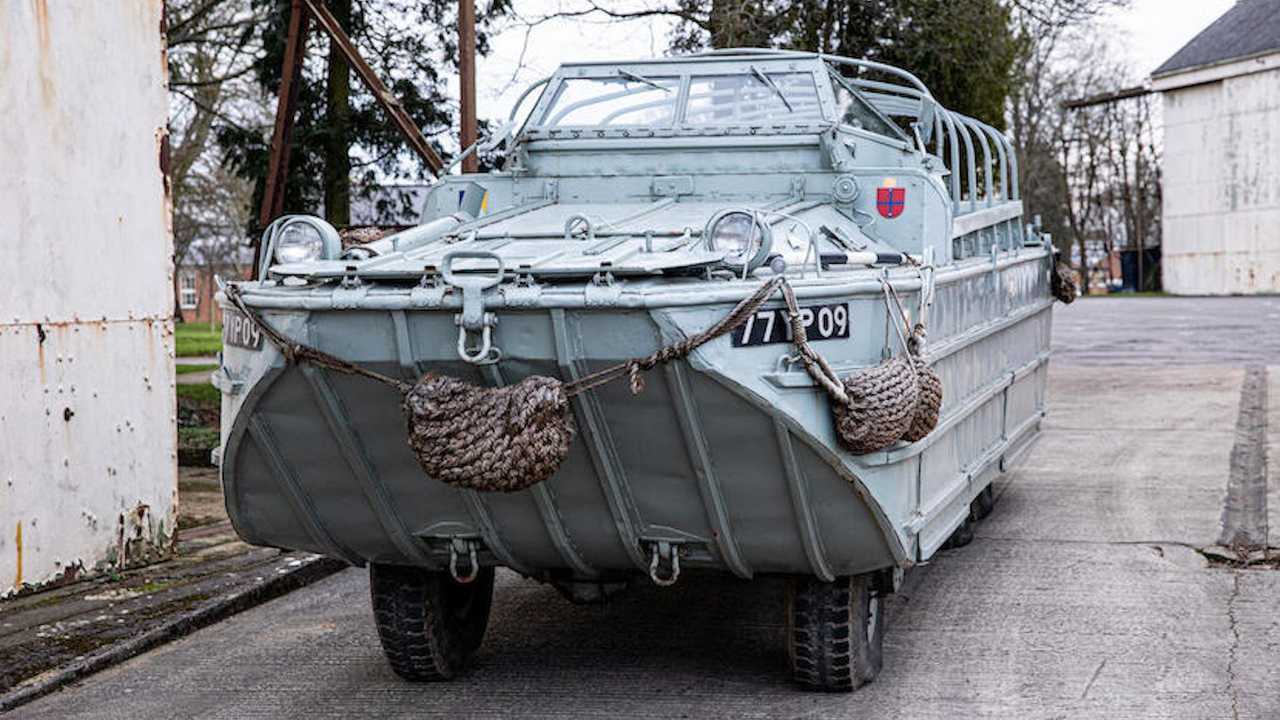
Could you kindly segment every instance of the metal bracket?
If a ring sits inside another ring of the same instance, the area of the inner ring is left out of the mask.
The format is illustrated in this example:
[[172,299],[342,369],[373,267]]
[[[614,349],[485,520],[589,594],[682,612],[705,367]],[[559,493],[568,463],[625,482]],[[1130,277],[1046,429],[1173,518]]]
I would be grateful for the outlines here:
[[[657,586],[666,587],[674,585],[678,580],[680,574],[679,555],[679,545],[663,540],[650,543],[651,553],[651,560],[649,566],[649,577]],[[666,569],[665,575],[660,571],[660,567],[665,563]]]
[[590,218],[583,214],[579,213],[569,216],[565,221],[563,231],[563,237],[565,241],[572,241],[575,233],[579,227],[583,227],[586,232],[586,240],[592,243],[595,239],[595,228]]
[[[492,345],[492,329],[497,323],[496,314],[484,310],[484,291],[500,284],[503,280],[505,268],[502,258],[494,252],[477,250],[458,250],[447,253],[442,259],[440,273],[448,285],[462,289],[462,312],[455,316],[455,323],[459,328],[457,352],[465,362],[478,365],[496,363],[501,357],[501,351]],[[494,275],[474,273],[460,274],[453,270],[453,262],[459,259],[474,259],[491,260],[497,263],[497,269]],[[480,346],[473,351],[469,342],[471,333],[480,334]]]
[[347,265],[341,283],[341,287],[347,289],[353,289],[358,287],[363,283],[357,273],[358,270],[356,265]]
[[210,384],[220,391],[229,395],[237,395],[243,390],[244,384],[241,380],[236,378],[224,367],[220,367],[210,375]]
[[359,282],[353,285],[347,285],[345,280],[332,292],[331,301],[333,309],[355,309],[367,295],[369,290],[369,286]]

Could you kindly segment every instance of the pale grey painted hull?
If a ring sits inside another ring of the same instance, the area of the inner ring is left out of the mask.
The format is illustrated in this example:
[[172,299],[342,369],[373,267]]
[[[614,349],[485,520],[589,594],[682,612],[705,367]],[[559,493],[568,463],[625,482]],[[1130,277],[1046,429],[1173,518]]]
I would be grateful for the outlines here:
[[[479,539],[482,560],[533,575],[585,578],[648,568],[648,543],[665,539],[681,544],[683,567],[716,569],[747,577],[760,573],[805,574],[828,578],[927,560],[967,514],[969,502],[1036,436],[1043,413],[1051,317],[1047,252],[1037,245],[941,269],[930,327],[930,355],[944,382],[946,395],[940,427],[920,442],[857,458],[837,449],[826,399],[801,370],[779,364],[788,345],[731,348],[728,337],[712,342],[686,360],[648,373],[646,391],[633,397],[624,381],[576,397],[573,408],[578,431],[568,461],[548,482],[514,494],[464,492],[424,476],[405,442],[404,420],[395,391],[364,379],[303,367],[286,367],[273,347],[254,352],[228,347],[224,358],[224,439],[222,470],[229,513],[238,532],[250,542],[325,553],[350,560],[446,567],[449,536]],[[497,365],[476,368],[457,359],[453,308],[428,306],[409,289],[347,299],[310,293],[306,299],[249,288],[245,298],[290,336],[380,371],[411,378],[428,369],[486,384],[502,384],[536,373],[569,379],[653,350],[666,341],[706,328],[734,304],[727,298],[699,305],[688,292],[652,293],[630,303],[616,296],[609,306],[546,296],[526,307],[508,297],[495,336],[505,356]],[[865,280],[799,284],[802,302],[850,301],[854,337],[815,345],[840,369],[877,363],[886,345],[883,297]],[[918,295],[905,272],[895,283],[913,306]]]

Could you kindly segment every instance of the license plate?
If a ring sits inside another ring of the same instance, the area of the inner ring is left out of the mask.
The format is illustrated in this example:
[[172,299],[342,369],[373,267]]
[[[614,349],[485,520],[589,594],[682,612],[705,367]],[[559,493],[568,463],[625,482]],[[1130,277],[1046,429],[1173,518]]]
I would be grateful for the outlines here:
[[[792,334],[786,311],[782,309],[758,311],[730,333],[732,347],[738,347],[791,342]],[[820,305],[799,308],[808,341],[815,341],[850,337],[849,306],[845,303]]]
[[259,350],[262,346],[263,338],[260,329],[242,313],[234,309],[225,309],[223,317],[223,325],[222,338],[224,344],[251,350]]

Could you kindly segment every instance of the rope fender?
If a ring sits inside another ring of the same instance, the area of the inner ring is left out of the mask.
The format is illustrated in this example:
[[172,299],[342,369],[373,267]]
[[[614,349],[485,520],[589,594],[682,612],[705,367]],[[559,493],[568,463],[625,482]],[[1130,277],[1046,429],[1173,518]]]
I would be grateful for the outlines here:
[[[895,322],[904,353],[841,378],[809,344],[793,289],[782,276],[769,280],[708,329],[660,349],[650,355],[625,361],[567,383],[547,376],[531,376],[503,388],[482,387],[429,371],[412,384],[368,369],[283,336],[243,301],[239,285],[227,284],[224,295],[279,349],[289,365],[304,362],[343,373],[357,375],[391,386],[401,392],[409,445],[426,475],[458,487],[484,491],[516,492],[550,478],[567,457],[574,432],[569,398],[626,376],[633,395],[644,391],[644,371],[683,358],[702,345],[739,327],[780,289],[785,300],[795,348],[806,370],[829,395],[838,438],[842,446],[856,455],[881,450],[901,439],[915,441],[936,427],[943,388],[937,374],[917,356],[924,337],[924,327],[907,328],[911,342]],[[886,307],[893,300],[905,325],[907,316],[890,284],[884,281]]]

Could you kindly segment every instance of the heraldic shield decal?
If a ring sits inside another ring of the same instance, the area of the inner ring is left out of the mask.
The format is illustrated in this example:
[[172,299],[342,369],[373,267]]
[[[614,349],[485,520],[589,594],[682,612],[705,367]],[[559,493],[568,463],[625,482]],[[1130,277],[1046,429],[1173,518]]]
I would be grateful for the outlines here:
[[905,188],[897,187],[879,187],[877,191],[877,209],[880,215],[888,219],[892,219],[901,215],[905,208]]

